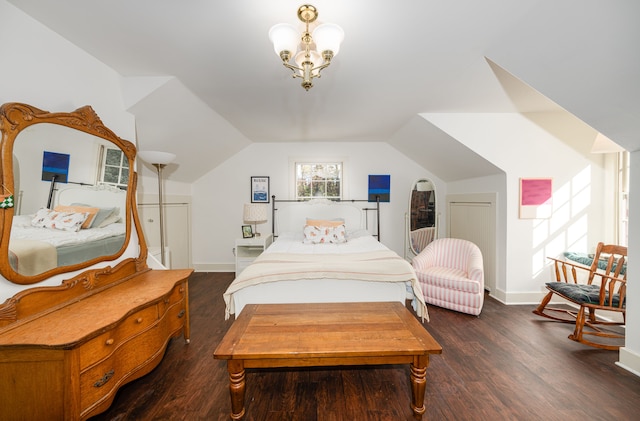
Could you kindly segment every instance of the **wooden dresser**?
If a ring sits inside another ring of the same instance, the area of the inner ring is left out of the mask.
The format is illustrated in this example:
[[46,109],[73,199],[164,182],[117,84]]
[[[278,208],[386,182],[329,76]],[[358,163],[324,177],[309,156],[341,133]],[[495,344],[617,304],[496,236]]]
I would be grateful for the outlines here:
[[57,287],[32,288],[16,295],[0,307],[0,419],[5,420],[81,420],[107,410],[120,386],[149,372],[160,362],[171,338],[181,335],[189,343],[188,279],[193,270],[152,270],[140,267],[139,262],[130,260],[108,270],[87,271]]

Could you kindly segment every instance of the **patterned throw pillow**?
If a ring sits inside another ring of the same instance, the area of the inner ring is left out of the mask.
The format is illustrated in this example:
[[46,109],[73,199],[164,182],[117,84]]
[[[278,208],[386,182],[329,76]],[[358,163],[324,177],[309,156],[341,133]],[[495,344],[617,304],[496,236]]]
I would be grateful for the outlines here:
[[79,231],[82,225],[86,220],[89,214],[86,212],[82,213],[70,212],[59,212],[44,208],[38,211],[32,220],[31,225],[37,227],[49,228],[75,232]]
[[81,229],[86,229],[90,228],[95,218],[99,211],[99,208],[95,207],[83,206],[75,206],[57,205],[53,210],[57,212],[76,213],[87,213],[88,215],[81,227]]
[[308,244],[338,243],[342,243],[346,242],[346,229],[344,224],[332,227],[326,226],[305,225],[303,232],[304,236],[303,243]]

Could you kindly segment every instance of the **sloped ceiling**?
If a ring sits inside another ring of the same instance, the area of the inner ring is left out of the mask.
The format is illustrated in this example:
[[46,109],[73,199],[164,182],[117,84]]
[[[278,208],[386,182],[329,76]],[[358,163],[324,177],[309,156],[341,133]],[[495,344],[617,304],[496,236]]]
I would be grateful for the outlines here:
[[[639,106],[640,53],[635,44],[640,36],[635,20],[640,14],[640,1],[565,0],[559,3],[542,0],[499,0],[475,1],[403,0],[388,2],[315,0],[320,22],[334,22],[343,27],[346,35],[339,54],[307,93],[281,64],[266,36],[271,25],[281,22],[297,23],[298,1],[229,0],[115,0],[107,1],[65,0],[9,0],[10,2],[123,75],[123,89],[136,122],[140,149],[160,149],[178,154],[174,181],[193,182],[231,155],[252,142],[387,141],[445,180],[486,175],[498,169],[418,117],[422,113],[524,112],[558,110],[556,102],[631,151],[640,146]],[[467,157],[457,169],[452,160],[451,148]],[[420,148],[426,142],[439,145],[435,148]],[[156,88],[146,95],[138,94],[151,86]]]

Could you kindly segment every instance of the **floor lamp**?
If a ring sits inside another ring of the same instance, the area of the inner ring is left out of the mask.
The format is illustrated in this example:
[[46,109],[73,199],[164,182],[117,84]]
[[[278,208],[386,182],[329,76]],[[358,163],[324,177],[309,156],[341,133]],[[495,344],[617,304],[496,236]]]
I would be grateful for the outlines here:
[[157,170],[158,186],[159,223],[160,225],[160,238],[161,260],[162,265],[166,267],[165,258],[165,252],[164,239],[165,235],[164,226],[164,213],[163,206],[164,208],[162,181],[162,171],[165,166],[173,161],[176,157],[176,155],[171,153],[155,151],[139,151],[138,156],[144,161],[154,166]]

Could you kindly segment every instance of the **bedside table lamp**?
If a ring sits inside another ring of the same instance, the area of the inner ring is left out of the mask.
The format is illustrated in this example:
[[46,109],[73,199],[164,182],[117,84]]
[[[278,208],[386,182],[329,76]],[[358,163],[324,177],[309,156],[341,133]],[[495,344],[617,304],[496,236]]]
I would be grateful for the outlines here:
[[161,261],[162,265],[166,267],[165,259],[164,232],[164,213],[163,208],[164,204],[163,200],[162,177],[162,169],[176,158],[176,155],[171,153],[155,151],[139,151],[138,154],[141,160],[153,165],[157,169],[158,187],[159,222],[160,228],[160,241]]
[[254,225],[254,236],[259,237],[260,235],[257,231],[257,224],[262,224],[267,222],[267,205],[263,204],[251,203],[244,205],[243,215],[243,219],[245,223],[252,224]]

